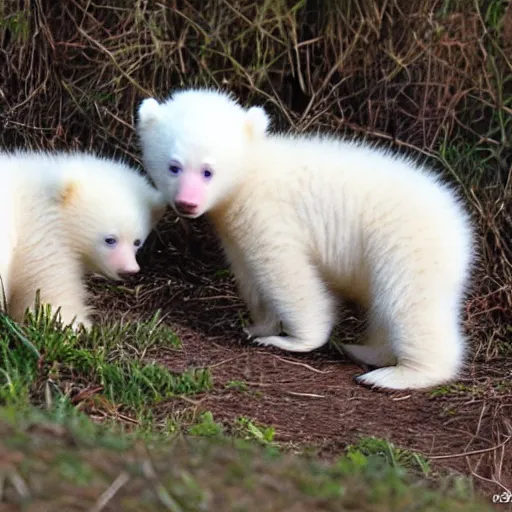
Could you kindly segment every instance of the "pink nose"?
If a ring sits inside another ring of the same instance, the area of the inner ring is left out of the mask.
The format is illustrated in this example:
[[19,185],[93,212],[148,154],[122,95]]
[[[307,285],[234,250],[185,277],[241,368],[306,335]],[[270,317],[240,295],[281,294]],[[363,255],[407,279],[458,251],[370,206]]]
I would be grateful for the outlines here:
[[119,270],[119,274],[122,275],[132,275],[137,273],[140,271],[140,267],[138,265],[134,265],[132,266],[123,268]]
[[193,202],[185,201],[181,201],[177,200],[175,204],[177,210],[181,213],[194,213],[194,211],[198,208],[198,204]]

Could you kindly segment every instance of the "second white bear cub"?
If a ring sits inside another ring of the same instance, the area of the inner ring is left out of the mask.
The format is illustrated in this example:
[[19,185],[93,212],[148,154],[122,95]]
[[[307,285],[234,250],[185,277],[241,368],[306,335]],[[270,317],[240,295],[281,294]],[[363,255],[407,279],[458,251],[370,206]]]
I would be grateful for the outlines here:
[[148,235],[165,211],[165,198],[138,171],[123,163],[83,153],[56,153],[16,151],[11,153],[0,153],[0,307],[18,321],[22,321],[27,308],[33,309],[38,290],[42,303],[51,305],[54,313],[60,307],[60,318],[66,324],[90,326],[91,322],[83,278],[86,273],[98,273],[112,279],[120,279],[123,274],[133,274],[140,270],[135,256]]
[[[206,213],[215,225],[254,322],[247,332],[259,343],[298,352],[312,351],[326,343],[335,324],[340,296],[357,300],[369,311],[369,328],[362,345],[344,345],[344,349],[350,357],[378,368],[356,378],[367,385],[396,389],[431,387],[457,377],[463,365],[466,346],[460,323],[461,304],[468,280],[473,255],[471,222],[454,193],[433,174],[412,160],[364,145],[324,136],[295,136],[267,133],[269,118],[261,107],[245,109],[229,95],[211,90],[184,90],[160,104],[154,98],[144,100],[139,108],[137,125],[146,169],[178,214],[194,218]],[[286,336],[280,336],[281,323]]]

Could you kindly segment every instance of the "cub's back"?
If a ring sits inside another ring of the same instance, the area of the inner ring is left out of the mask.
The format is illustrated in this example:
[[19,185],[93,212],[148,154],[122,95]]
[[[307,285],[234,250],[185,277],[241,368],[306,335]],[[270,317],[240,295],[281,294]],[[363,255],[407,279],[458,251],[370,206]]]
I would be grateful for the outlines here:
[[255,144],[247,161],[247,189],[258,196],[264,196],[278,202],[289,203],[302,210],[307,203],[327,220],[332,214],[338,215],[353,209],[359,210],[351,213],[361,215],[376,208],[387,210],[394,208],[406,215],[419,214],[445,222],[455,221],[461,227],[467,223],[467,217],[455,193],[432,171],[411,158],[362,143],[321,136],[301,136],[271,135]]
[[428,168],[405,156],[360,143],[319,136],[301,136],[273,135],[258,142],[248,160],[248,174],[245,200],[256,208],[265,209],[269,224],[272,219],[276,225],[292,225],[304,240],[321,251],[330,261],[339,262],[349,247],[353,257],[361,256],[371,244],[379,250],[392,238],[396,241],[407,242],[420,252],[439,249],[443,254],[452,248],[456,253],[453,264],[461,273],[465,271],[472,257],[472,231],[470,219],[453,189],[442,182],[439,176]]

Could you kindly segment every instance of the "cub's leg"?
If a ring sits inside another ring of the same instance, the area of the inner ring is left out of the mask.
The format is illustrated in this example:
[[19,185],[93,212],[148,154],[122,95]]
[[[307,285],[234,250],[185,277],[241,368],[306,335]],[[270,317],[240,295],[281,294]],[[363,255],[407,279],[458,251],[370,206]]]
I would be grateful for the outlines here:
[[249,311],[253,323],[243,328],[249,339],[256,336],[263,336],[278,335],[280,332],[280,323],[279,319],[266,305],[261,294],[258,289],[257,285],[252,278],[249,268],[242,260],[239,254],[237,258],[231,257],[231,269],[237,281],[239,292]]
[[280,331],[280,323],[279,318],[268,309],[264,303],[263,299],[254,284],[248,283],[243,283],[246,288],[241,294],[246,303],[250,313],[251,319],[253,323],[245,327],[244,330],[249,339],[258,336],[264,336],[279,335]]
[[444,302],[437,301],[434,305],[429,307],[421,303],[401,314],[396,314],[392,322],[390,331],[393,350],[397,357],[397,365],[377,369],[356,377],[356,381],[370,386],[394,389],[418,389],[438,385],[453,379],[457,376],[463,365],[464,349],[465,342],[458,323],[458,319],[454,309]]
[[376,319],[374,315],[370,313],[370,320],[367,332],[364,338],[359,345],[355,344],[345,344],[341,346],[341,350],[350,358],[356,362],[362,364],[379,367],[393,365],[397,363],[397,359],[393,352],[389,339],[389,334],[384,321]]
[[0,180],[0,311],[6,311],[8,306],[7,302],[10,292],[10,284],[12,269],[12,262],[17,241],[17,234],[15,218],[13,214],[15,210],[14,205],[14,193],[11,181],[12,177],[8,174],[2,173]]
[[[10,293],[10,286],[12,267],[13,254],[15,249],[16,241],[11,229],[11,221],[9,213],[2,210],[0,213],[0,310],[6,311],[8,304],[6,303]],[[1,197],[0,200],[5,202],[5,197]]]
[[276,347],[293,352],[309,352],[324,345],[328,340],[336,319],[336,300],[334,296],[328,289],[316,268],[311,264],[306,256],[302,256],[298,251],[292,252],[282,250],[271,258],[256,262],[253,275],[258,276],[255,284],[262,294],[264,300],[272,309],[272,313],[281,320],[286,336],[258,336],[253,340],[258,344]]
[[92,323],[89,317],[89,309],[86,304],[86,291],[82,279],[81,269],[77,261],[71,256],[62,253],[57,255],[46,257],[44,261],[31,258],[22,258],[21,264],[16,266],[18,271],[14,273],[15,279],[12,285],[12,292],[9,303],[9,313],[16,321],[22,321],[27,309],[34,311],[36,294],[39,289],[40,303],[50,305],[54,315],[60,306],[60,318],[63,325],[71,325],[76,331],[81,323],[87,329],[91,327]]

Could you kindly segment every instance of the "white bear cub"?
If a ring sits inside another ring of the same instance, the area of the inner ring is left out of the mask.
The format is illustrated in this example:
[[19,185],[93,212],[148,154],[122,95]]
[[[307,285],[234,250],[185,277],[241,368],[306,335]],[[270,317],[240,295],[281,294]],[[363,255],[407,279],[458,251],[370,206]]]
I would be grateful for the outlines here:
[[307,352],[326,344],[335,323],[341,296],[355,300],[368,308],[369,328],[362,345],[343,345],[345,353],[358,362],[377,367],[355,379],[362,384],[392,389],[427,388],[456,378],[463,366],[466,345],[461,326],[460,312],[473,260],[472,226],[455,193],[430,171],[410,159],[357,142],[340,140],[332,136],[268,134],[269,118],[262,107],[243,108],[231,95],[213,90],[190,89],[178,92],[161,104],[152,98],[144,100],[139,107],[137,129],[141,142],[145,169],[179,215],[193,219],[205,213],[215,226],[254,322],[246,331],[258,343],[296,352]]
[[135,255],[164,212],[167,204],[163,195],[151,185],[146,178],[125,164],[84,153],[57,153],[16,151],[11,153],[0,153],[0,309],[4,309],[15,320],[22,321],[26,310],[34,307],[38,289],[41,303],[51,305],[54,314],[60,307],[60,318],[64,324],[77,328],[81,324],[87,328],[91,326],[90,310],[86,303],[86,288],[82,281],[85,273],[97,273],[112,279],[120,279],[125,274],[132,274],[140,271]]

